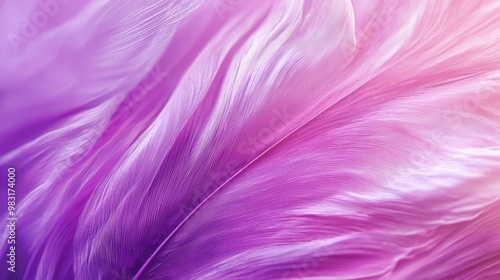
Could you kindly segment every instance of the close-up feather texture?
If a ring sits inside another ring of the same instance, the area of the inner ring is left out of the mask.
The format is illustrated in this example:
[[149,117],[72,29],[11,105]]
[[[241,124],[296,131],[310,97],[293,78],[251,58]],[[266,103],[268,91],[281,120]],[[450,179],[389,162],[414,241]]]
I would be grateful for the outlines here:
[[0,161],[2,230],[0,279],[160,280],[165,279],[292,279],[499,280],[500,270],[500,1],[464,0],[423,1],[303,0],[5,0],[0,1]]

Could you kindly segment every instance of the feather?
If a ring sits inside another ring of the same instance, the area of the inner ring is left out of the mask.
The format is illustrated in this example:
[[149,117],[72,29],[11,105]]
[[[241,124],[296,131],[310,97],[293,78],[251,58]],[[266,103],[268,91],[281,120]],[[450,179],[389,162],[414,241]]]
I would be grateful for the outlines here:
[[[500,96],[499,3],[481,1],[400,2],[396,1],[241,1],[237,0],[107,1],[44,2],[26,1],[20,4],[5,0],[0,9],[5,24],[0,29],[7,39],[25,34],[38,11],[47,11],[48,2],[54,15],[28,39],[9,43],[0,54],[7,70],[0,75],[1,119],[0,169],[15,167],[17,174],[16,279],[477,279],[494,279],[500,275],[499,211],[500,131]],[[2,242],[2,261],[8,261],[9,243]],[[14,277],[9,270],[1,270],[0,278]],[[7,8],[29,22],[7,15]],[[5,230],[1,238],[6,241],[11,231]]]

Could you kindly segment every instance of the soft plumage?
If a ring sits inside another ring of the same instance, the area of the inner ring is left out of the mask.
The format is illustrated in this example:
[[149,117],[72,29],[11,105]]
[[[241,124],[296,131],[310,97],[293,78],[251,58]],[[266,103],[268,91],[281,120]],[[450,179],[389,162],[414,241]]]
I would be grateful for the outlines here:
[[[282,1],[194,0],[156,1],[81,0],[65,1],[5,0],[0,7],[0,58],[3,63],[0,78],[0,169],[3,175],[10,166],[17,169],[17,272],[0,270],[1,279],[485,279],[500,279],[499,177],[500,165],[500,3],[496,1]],[[44,25],[37,17],[45,12],[48,20]],[[8,252],[8,242],[1,242],[2,252]]]

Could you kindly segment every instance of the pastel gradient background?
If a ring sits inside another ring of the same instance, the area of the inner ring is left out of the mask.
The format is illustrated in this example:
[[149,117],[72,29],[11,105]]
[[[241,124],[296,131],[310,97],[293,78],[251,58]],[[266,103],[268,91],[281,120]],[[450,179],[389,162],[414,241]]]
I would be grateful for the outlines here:
[[[445,280],[500,279],[500,1],[228,0],[0,0],[0,192],[1,236],[0,279],[159,279],[348,279]],[[8,271],[7,180],[7,168],[16,168],[16,273]]]

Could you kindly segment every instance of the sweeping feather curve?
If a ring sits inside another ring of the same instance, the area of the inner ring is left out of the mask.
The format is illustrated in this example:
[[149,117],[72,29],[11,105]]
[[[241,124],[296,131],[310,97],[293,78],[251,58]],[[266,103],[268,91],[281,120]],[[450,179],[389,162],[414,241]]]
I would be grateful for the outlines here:
[[[0,171],[6,183],[8,168],[16,168],[16,273],[0,268],[0,279],[365,279],[500,279],[500,41],[500,1],[450,1],[176,0],[144,1],[92,0],[4,1],[0,3],[0,58],[3,64],[0,76]],[[10,250],[8,229],[2,231],[2,263],[7,266]],[[5,222],[9,216],[7,207],[1,207]],[[0,192],[1,201],[7,201],[7,192]]]

